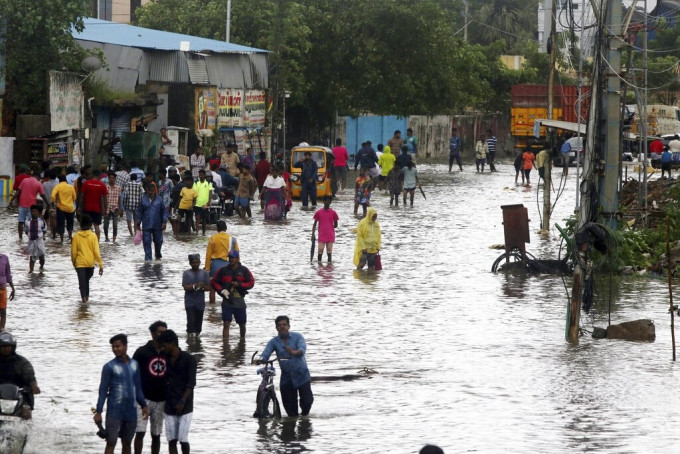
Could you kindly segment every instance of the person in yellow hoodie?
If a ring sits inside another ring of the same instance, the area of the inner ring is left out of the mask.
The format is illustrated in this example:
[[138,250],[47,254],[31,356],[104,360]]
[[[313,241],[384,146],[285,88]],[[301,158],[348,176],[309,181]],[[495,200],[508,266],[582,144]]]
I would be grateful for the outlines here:
[[367,214],[359,223],[357,227],[357,232],[354,255],[354,263],[358,270],[360,270],[367,265],[369,270],[375,269],[376,262],[376,258],[381,247],[381,230],[377,220],[377,211],[372,207],[368,207]]
[[[221,267],[229,265],[228,254],[231,250],[239,251],[238,240],[227,233],[227,223],[223,220],[218,220],[216,225],[217,233],[209,238],[206,251],[205,270],[208,271],[211,279]],[[210,304],[215,304],[215,291],[211,285],[209,299]]]
[[384,147],[383,153],[378,160],[378,165],[381,169],[381,173],[379,177],[379,184],[378,186],[380,190],[386,190],[387,178],[388,173],[394,166],[396,159],[395,155],[391,152],[391,148],[389,145]]
[[89,282],[94,273],[94,266],[96,262],[99,267],[99,276],[103,275],[103,264],[100,253],[99,245],[99,241],[95,233],[91,231],[92,225],[92,221],[89,215],[83,214],[80,220],[80,230],[73,235],[71,250],[71,254],[72,262],[77,274],[79,283],[79,287],[83,304],[87,303],[89,299]]

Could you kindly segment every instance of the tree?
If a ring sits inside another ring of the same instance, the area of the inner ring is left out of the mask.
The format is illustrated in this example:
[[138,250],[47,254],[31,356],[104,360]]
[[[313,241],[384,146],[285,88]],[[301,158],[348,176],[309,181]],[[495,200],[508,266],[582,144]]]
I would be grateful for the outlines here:
[[[0,15],[5,19],[5,26],[1,35],[4,46],[1,50],[5,59],[4,75],[6,80],[6,87],[4,112],[15,112],[23,114],[45,114],[48,86],[48,71],[53,70],[78,70],[80,62],[85,55],[84,51],[74,40],[71,29],[82,31],[83,25],[82,18],[86,11],[86,3],[80,0],[53,0],[42,2],[31,0],[0,0]],[[4,129],[6,134],[11,126],[6,124]]]

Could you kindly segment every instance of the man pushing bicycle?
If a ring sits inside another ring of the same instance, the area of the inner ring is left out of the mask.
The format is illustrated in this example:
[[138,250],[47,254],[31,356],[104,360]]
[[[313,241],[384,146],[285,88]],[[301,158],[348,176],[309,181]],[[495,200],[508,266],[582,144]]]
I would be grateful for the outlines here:
[[298,416],[298,394],[299,394],[301,414],[304,416],[309,414],[314,399],[311,387],[311,380],[310,373],[305,360],[306,344],[304,337],[299,333],[290,331],[290,322],[287,316],[283,315],[276,318],[275,323],[278,336],[272,338],[267,344],[260,357],[260,361],[268,361],[271,354],[276,351],[281,371],[280,388],[282,403],[288,416]]

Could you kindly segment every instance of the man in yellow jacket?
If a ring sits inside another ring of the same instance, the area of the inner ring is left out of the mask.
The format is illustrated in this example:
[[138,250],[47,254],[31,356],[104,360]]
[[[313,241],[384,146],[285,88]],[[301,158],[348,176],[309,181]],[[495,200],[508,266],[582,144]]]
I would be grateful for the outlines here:
[[[211,279],[221,267],[229,265],[228,254],[231,250],[239,251],[238,244],[236,238],[230,235],[226,232],[227,228],[227,223],[223,220],[219,220],[216,225],[218,233],[210,237],[207,246],[205,264],[205,268],[209,273]],[[209,300],[210,304],[215,304],[215,290],[211,286]]]
[[79,287],[83,304],[87,303],[89,299],[89,282],[94,273],[94,268],[95,262],[99,267],[99,275],[103,275],[103,264],[100,253],[99,241],[95,233],[91,231],[92,225],[92,221],[89,215],[83,214],[80,220],[80,230],[73,235],[71,250],[71,254],[72,262],[77,274],[79,283]]

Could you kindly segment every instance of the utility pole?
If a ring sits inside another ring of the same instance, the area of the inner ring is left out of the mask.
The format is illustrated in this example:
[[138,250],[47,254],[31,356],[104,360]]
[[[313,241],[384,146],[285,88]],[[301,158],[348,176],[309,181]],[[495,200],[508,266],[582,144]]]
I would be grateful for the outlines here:
[[[553,119],[553,94],[556,59],[556,24],[557,0],[551,0],[551,13],[550,52],[550,62],[548,86],[548,119]],[[551,201],[551,184],[552,158],[549,156],[544,164],[544,180],[543,205],[542,230],[548,231],[550,227]]]
[[[624,44],[621,38],[622,28],[622,6],[620,0],[607,0],[607,6],[605,10],[597,11],[598,21],[598,44],[596,64],[593,69],[591,103],[585,150],[586,154],[583,171],[584,179],[581,186],[583,190],[575,237],[576,254],[578,258],[574,267],[572,293],[568,314],[567,339],[571,342],[578,342],[579,332],[580,312],[585,281],[591,278],[592,262],[588,255],[591,244],[583,238],[585,225],[595,220],[594,209],[599,211],[599,222],[611,228],[616,228],[615,216],[618,200],[618,171],[620,160],[620,137],[621,133],[620,112],[620,80],[621,62],[620,47]],[[597,154],[595,148],[595,141],[599,144]],[[597,204],[591,199],[597,197]],[[600,16],[606,11],[606,17]],[[602,94],[600,87],[605,88]]]
[[468,17],[469,5],[468,7],[469,0],[464,0],[464,42],[468,42]]

